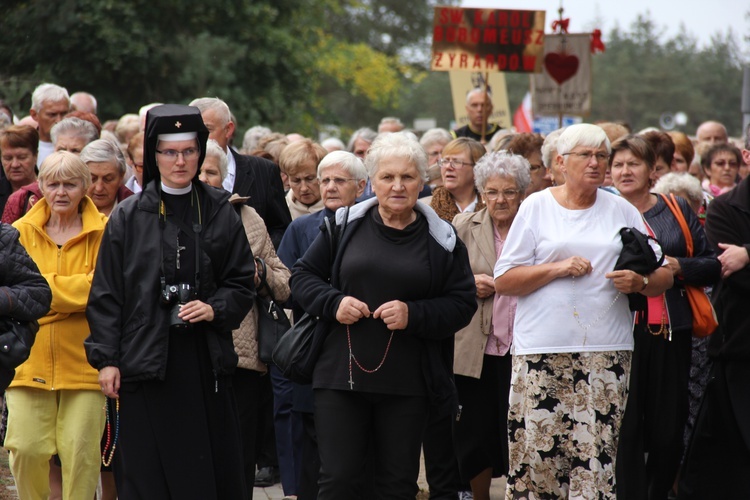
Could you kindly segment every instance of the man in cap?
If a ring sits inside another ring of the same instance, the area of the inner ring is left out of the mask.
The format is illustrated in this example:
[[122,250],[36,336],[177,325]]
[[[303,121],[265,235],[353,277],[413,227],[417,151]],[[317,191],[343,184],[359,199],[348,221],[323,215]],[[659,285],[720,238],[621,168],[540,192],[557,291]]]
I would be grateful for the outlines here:
[[[248,495],[242,473],[242,457],[238,446],[239,428],[230,375],[238,363],[231,336],[254,303],[254,259],[239,218],[227,201],[230,194],[208,187],[198,180],[199,168],[204,158],[208,132],[196,107],[163,104],[148,111],[144,149],[143,192],[120,203],[108,221],[86,311],[92,333],[85,343],[89,362],[98,370],[101,389],[108,398],[119,398],[119,438],[114,469],[118,493],[121,498],[158,498],[245,499]],[[141,256],[132,256],[134,248]]]

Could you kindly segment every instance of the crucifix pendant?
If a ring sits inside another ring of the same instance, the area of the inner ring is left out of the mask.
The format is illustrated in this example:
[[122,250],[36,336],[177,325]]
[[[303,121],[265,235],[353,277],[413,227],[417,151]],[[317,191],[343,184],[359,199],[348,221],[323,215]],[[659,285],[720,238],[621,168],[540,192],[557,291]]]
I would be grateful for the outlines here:
[[350,387],[350,390],[353,390],[354,381],[353,380],[351,372],[349,378],[348,383]]
[[180,253],[181,251],[186,249],[186,247],[185,246],[181,246],[179,240],[179,236],[177,236],[176,258],[176,268],[180,270]]

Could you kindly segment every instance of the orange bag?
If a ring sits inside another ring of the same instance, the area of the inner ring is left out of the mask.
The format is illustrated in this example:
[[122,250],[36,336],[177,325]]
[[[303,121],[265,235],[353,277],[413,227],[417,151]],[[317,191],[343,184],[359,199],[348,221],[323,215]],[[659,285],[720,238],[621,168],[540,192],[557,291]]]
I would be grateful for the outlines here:
[[[717,317],[714,309],[710,301],[703,288],[689,285],[684,286],[692,310],[693,320],[693,337],[705,337],[710,335],[714,332],[718,325]],[[674,195],[671,193],[669,198],[663,194],[661,195],[680,225],[682,231],[686,241],[687,249],[687,257],[693,257],[693,239],[683,214]]]

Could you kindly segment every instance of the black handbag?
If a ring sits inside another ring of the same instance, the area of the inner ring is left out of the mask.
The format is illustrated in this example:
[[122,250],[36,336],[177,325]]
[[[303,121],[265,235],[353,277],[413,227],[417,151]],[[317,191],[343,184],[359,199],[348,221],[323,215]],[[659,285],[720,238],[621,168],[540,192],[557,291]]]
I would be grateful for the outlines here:
[[39,328],[37,321],[20,321],[10,317],[0,317],[0,367],[13,370],[28,359],[32,347]]
[[312,382],[313,372],[327,335],[327,326],[316,317],[305,313],[280,339],[273,352],[273,361],[279,368],[285,377],[293,382],[300,384],[308,384]]
[[291,328],[291,324],[282,307],[278,305],[266,280],[267,269],[265,261],[261,258],[257,257],[255,259],[260,267],[260,276],[261,283],[258,290],[267,289],[268,296],[261,296],[259,292],[256,297],[256,304],[258,316],[257,334],[258,350],[259,359],[265,363],[271,363],[273,352],[279,340],[285,332]]
[[[299,384],[311,384],[314,369],[321,352],[329,331],[329,323],[311,315],[306,312],[279,340],[273,353],[273,361],[287,379]],[[330,249],[330,263],[334,262],[338,244],[346,227],[349,211],[347,206],[344,217],[344,222],[340,227],[336,227],[328,218],[324,218],[325,229],[329,239]]]
[[[644,276],[650,274],[661,266],[664,260],[663,252],[658,260],[655,253],[648,240],[652,240],[658,243],[658,240],[634,228],[625,227],[620,230],[620,234],[623,246],[620,254],[614,268],[616,270],[630,270],[635,272]],[[647,300],[645,296],[637,292],[628,294],[629,307],[631,311],[645,311],[647,307]]]

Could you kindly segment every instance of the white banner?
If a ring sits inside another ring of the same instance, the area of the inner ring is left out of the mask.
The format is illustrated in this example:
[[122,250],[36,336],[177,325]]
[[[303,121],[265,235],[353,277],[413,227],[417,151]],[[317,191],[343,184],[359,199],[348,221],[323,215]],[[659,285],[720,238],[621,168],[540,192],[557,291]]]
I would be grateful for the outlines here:
[[590,39],[590,34],[562,34],[558,35],[545,35],[545,52],[542,73],[531,75],[532,98],[534,114],[545,116],[561,114],[582,115],[588,115],[591,110],[591,93],[592,85]]

